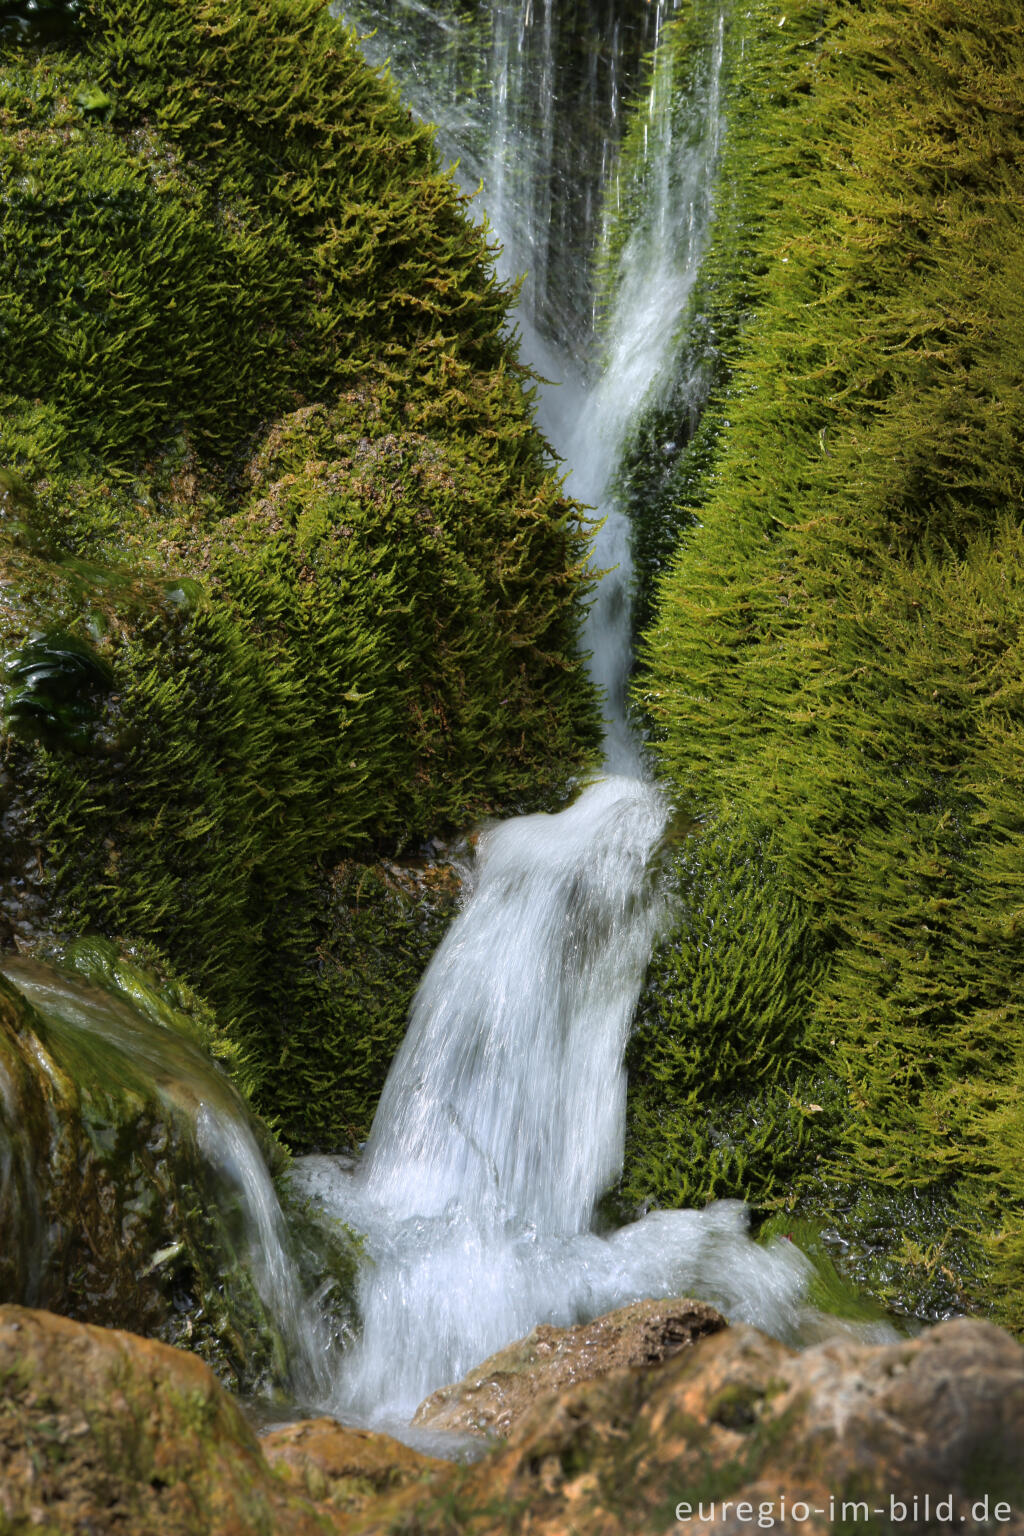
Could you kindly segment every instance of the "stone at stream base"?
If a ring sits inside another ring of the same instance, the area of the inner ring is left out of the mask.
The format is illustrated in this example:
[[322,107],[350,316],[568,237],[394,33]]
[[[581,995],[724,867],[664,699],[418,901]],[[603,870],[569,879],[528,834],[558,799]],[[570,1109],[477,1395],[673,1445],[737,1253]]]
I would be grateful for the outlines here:
[[381,1498],[429,1475],[451,1476],[451,1465],[419,1454],[386,1436],[346,1429],[328,1418],[299,1422],[258,1440],[238,1406],[205,1363],[193,1354],[125,1332],[82,1324],[46,1311],[0,1305],[0,1536],[232,1536],[355,1536],[363,1506],[382,1507]]
[[488,1358],[458,1383],[437,1390],[420,1405],[412,1423],[440,1430],[506,1437],[535,1404],[538,1396],[602,1377],[616,1370],[653,1365],[665,1361],[700,1338],[727,1327],[725,1319],[712,1307],[695,1299],[644,1300],[616,1310],[586,1324],[565,1328],[539,1324],[530,1334]]
[[450,1464],[422,1454],[385,1434],[345,1427],[328,1417],[296,1422],[262,1435],[260,1444],[269,1463],[286,1483],[317,1501],[327,1501],[334,1509],[351,1513],[364,1509],[380,1494],[402,1488],[430,1473],[445,1474],[451,1471]]
[[539,1400],[514,1430],[511,1443],[471,1468],[454,1469],[447,1482],[400,1494],[383,1519],[361,1521],[360,1536],[415,1530],[417,1536],[633,1536],[748,1536],[758,1529],[813,1536],[828,1532],[941,1536],[972,1536],[985,1530],[1024,1534],[1024,1350],[1008,1334],[983,1321],[959,1320],[942,1324],[914,1339],[868,1346],[847,1335],[798,1353],[744,1325],[713,1334],[653,1369],[622,1371]]
[[471,1467],[434,1463],[388,1440],[315,1419],[268,1436],[270,1463],[233,1400],[198,1358],[151,1341],[16,1307],[0,1307],[0,1533],[4,1536],[477,1536],[747,1536],[756,1529],[820,1536],[826,1531],[961,1536],[997,1531],[1024,1536],[1024,1349],[993,1325],[967,1319],[941,1325],[914,1339],[881,1346],[838,1337],[799,1354],[745,1326],[721,1330],[649,1368],[626,1369],[537,1398],[506,1444]]

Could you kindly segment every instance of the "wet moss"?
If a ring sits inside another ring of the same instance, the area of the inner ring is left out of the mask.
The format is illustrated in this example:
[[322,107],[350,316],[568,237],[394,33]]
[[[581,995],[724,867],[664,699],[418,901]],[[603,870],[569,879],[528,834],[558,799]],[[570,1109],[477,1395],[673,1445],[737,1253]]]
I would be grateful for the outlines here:
[[4,656],[2,668],[4,690],[1,714],[8,729],[23,739],[83,748],[89,740],[89,728],[99,713],[101,697],[112,687],[112,673],[90,644],[74,635],[53,630],[30,638],[23,647]]
[[656,948],[627,1054],[629,1088],[626,1166],[617,1197],[632,1205],[688,1206],[735,1195],[760,1205],[785,1196],[793,1180],[822,1145],[827,1089],[814,1080],[812,1053],[808,1050],[808,1013],[814,982],[823,964],[805,909],[779,879],[769,842],[742,827],[722,824],[714,831],[693,829],[674,856],[670,877],[674,885],[675,918]]
[[[181,1056],[182,1083],[173,1080],[174,1035],[193,1045],[197,1024],[170,1001],[167,984],[104,945],[79,946],[59,970],[38,962],[10,962],[0,980],[0,1066],[11,1089],[0,1115],[0,1297],[187,1345],[208,1360],[229,1384],[250,1390],[283,1384],[288,1374],[281,1339],[252,1278],[243,1213],[202,1146],[187,1078],[195,1057]],[[332,1256],[339,1327],[349,1315],[355,1248],[341,1233]],[[243,1119],[247,1111],[210,1062],[207,1092]],[[21,987],[40,980],[58,1001],[43,1008],[29,1002]],[[118,978],[110,989],[80,983],[105,973]],[[264,1129],[262,1143],[282,1164],[284,1155]],[[154,1073],[150,1059],[155,1050],[164,1067]]]

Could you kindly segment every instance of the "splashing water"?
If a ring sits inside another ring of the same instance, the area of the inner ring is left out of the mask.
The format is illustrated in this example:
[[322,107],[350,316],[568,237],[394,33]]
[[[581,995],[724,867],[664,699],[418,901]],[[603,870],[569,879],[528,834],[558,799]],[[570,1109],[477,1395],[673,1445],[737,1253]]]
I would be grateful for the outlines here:
[[[468,901],[425,973],[360,1165],[321,1156],[297,1160],[292,1177],[316,1207],[367,1234],[359,1298],[363,1327],[327,1406],[341,1416],[402,1431],[422,1399],[541,1321],[567,1325],[641,1298],[693,1293],[784,1338],[799,1335],[813,1315],[805,1300],[810,1264],[791,1243],[756,1245],[747,1237],[745,1207],[725,1201],[704,1211],[658,1212],[608,1235],[592,1231],[596,1202],[621,1169],[625,1119],[624,1046],[664,904],[653,871],[668,807],[647,777],[626,717],[631,583],[628,524],[614,506],[612,487],[632,419],[669,384],[678,331],[706,243],[719,145],[724,11],[717,11],[691,100],[691,132],[675,143],[670,65],[658,63],[650,83],[642,211],[619,261],[617,289],[606,329],[605,365],[588,384],[572,332],[561,356],[551,339],[553,277],[544,220],[552,218],[551,183],[526,205],[510,186],[509,143],[522,155],[525,114],[513,90],[519,57],[533,60],[541,102],[529,143],[534,176],[543,181],[558,132],[550,111],[557,19],[548,0],[536,11],[499,5],[493,13],[494,99],[484,118],[495,139],[482,159],[490,221],[515,259],[534,258],[519,326],[526,358],[547,377],[567,380],[540,393],[539,422],[573,469],[569,491],[598,508],[604,520],[593,557],[603,576],[584,636],[592,675],[605,697],[605,774],[562,813],[514,819],[482,833]],[[419,74],[420,109],[444,122],[445,105],[425,103]],[[613,69],[607,120],[617,117],[619,84]],[[654,6],[656,37],[668,12]]]

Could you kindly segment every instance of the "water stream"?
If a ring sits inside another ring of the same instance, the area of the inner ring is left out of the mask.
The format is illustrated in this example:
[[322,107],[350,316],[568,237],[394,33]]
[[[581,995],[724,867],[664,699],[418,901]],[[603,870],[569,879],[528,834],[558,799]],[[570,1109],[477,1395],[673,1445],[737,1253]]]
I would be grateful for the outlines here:
[[[646,773],[625,712],[630,649],[629,527],[614,505],[614,477],[631,418],[669,380],[675,337],[706,241],[719,143],[724,11],[717,9],[698,68],[692,110],[699,124],[682,145],[673,142],[672,82],[659,66],[648,87],[644,205],[624,250],[602,345],[580,353],[581,325],[570,326],[561,352],[555,330],[564,292],[550,270],[555,88],[558,70],[555,0],[536,6],[497,5],[492,15],[493,98],[471,123],[488,125],[496,141],[483,156],[483,204],[509,260],[535,259],[518,319],[525,354],[554,384],[540,395],[540,424],[573,471],[568,488],[604,517],[593,560],[606,574],[589,615],[585,644],[605,702],[605,770],[561,814],[516,818],[482,833],[467,899],[423,979],[360,1164],[320,1156],[300,1160],[292,1177],[326,1218],[342,1219],[367,1235],[359,1298],[363,1329],[325,1406],[345,1418],[392,1428],[406,1424],[423,1398],[541,1321],[570,1324],[642,1297],[696,1294],[780,1336],[796,1336],[808,1323],[806,1260],[790,1243],[757,1246],[747,1237],[745,1209],[725,1202],[702,1212],[660,1212],[609,1234],[593,1230],[596,1203],[621,1168],[625,1123],[624,1047],[663,905],[654,871],[668,807]],[[611,157],[619,87],[612,70],[602,160]],[[448,103],[423,103],[423,70],[415,79],[422,109],[445,124],[461,118]],[[512,196],[508,166],[509,133],[519,162]],[[523,199],[523,166],[544,186]],[[656,37],[669,10],[661,0],[652,9]],[[528,90],[536,109],[527,113],[519,97]]]

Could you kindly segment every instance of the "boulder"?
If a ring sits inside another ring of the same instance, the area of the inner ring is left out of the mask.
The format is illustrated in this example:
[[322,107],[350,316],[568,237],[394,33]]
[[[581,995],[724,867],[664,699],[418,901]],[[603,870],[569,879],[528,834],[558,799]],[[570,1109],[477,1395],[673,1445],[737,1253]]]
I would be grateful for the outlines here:
[[540,1324],[525,1338],[494,1354],[457,1384],[439,1389],[422,1403],[412,1422],[441,1430],[507,1437],[536,1401],[539,1393],[546,1394],[626,1368],[652,1365],[668,1359],[699,1338],[726,1327],[725,1319],[710,1306],[691,1299],[640,1301],[575,1327],[561,1328]]
[[[540,1397],[514,1428],[509,1444],[473,1467],[451,1472],[442,1503],[437,1484],[402,1495],[408,1528],[429,1536],[456,1530],[468,1536],[523,1530],[534,1536],[681,1536],[733,1536],[759,1529],[819,1534],[831,1530],[911,1533],[1024,1532],[1024,1351],[1012,1337],[987,1322],[959,1319],[895,1343],[869,1346],[847,1333],[799,1353],[745,1325],[721,1330],[654,1368],[623,1370]],[[383,1536],[399,1518],[393,1505],[384,1521],[363,1517],[360,1536]]]
[[241,1411],[204,1363],[191,1354],[119,1331],[74,1322],[46,1312],[9,1306],[0,1310],[0,1530],[93,1533],[117,1531],[120,1536],[317,1536],[335,1529],[329,1515],[273,1473]]

